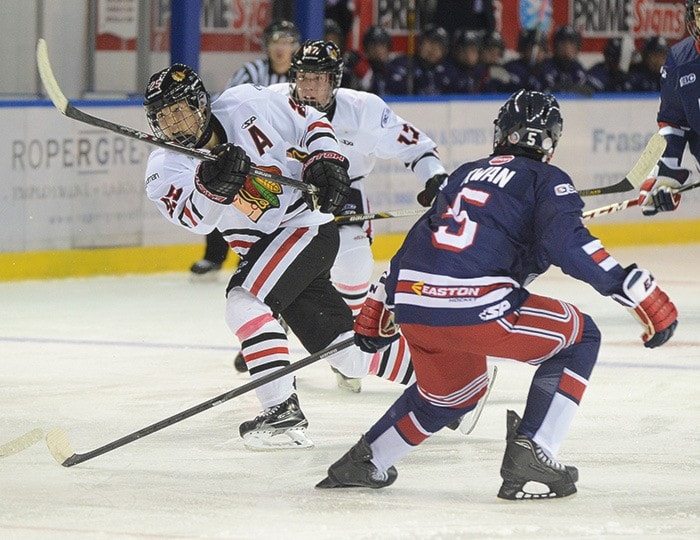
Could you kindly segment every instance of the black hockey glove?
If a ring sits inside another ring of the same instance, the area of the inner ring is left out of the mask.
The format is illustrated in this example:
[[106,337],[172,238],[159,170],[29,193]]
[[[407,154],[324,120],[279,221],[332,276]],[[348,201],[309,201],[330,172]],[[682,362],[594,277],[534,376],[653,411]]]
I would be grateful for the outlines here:
[[231,204],[245,182],[250,171],[251,163],[250,159],[243,149],[230,143],[214,147],[211,153],[217,157],[217,161],[203,161],[199,166],[195,175],[195,186],[198,191],[215,202],[224,205]]
[[347,172],[349,164],[346,158],[340,154],[330,151],[316,151],[308,156],[304,163],[302,174],[303,181],[319,188],[316,194],[305,193],[305,199],[310,208],[314,209],[319,208],[322,213],[333,213],[340,209],[348,199],[350,192],[350,180]]
[[424,190],[418,193],[417,198],[417,202],[424,207],[430,207],[432,204],[437,194],[439,188],[447,176],[445,173],[438,173],[426,181]]

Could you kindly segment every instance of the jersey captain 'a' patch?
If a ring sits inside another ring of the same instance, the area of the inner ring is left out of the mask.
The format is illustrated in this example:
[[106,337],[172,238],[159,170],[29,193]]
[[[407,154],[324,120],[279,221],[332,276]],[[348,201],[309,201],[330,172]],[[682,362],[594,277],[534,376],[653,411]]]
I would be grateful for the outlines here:
[[619,264],[604,248],[600,240],[594,240],[582,246],[583,251],[590,256],[603,270],[608,271]]

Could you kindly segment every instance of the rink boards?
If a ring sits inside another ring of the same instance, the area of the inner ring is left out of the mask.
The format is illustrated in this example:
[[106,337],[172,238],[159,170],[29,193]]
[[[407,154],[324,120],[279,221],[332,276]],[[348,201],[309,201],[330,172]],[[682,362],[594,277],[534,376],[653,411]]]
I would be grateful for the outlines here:
[[[0,280],[103,274],[183,270],[201,256],[203,240],[184,230],[170,225],[144,196],[143,175],[150,145],[62,118],[49,103],[3,103],[0,112],[4,125],[13,127],[0,133],[2,183],[0,187],[0,207],[6,226],[0,229]],[[636,95],[622,99],[560,97],[565,130],[552,163],[568,171],[579,189],[614,184],[631,168],[656,128],[655,119],[658,99],[653,96]],[[415,98],[389,101],[392,107],[400,116],[426,131],[435,141],[448,170],[489,153],[492,145],[493,122],[504,96],[480,99]],[[686,194],[678,212],[648,219],[635,208],[597,219],[590,228],[610,245],[635,245],[700,241],[700,194],[693,192]],[[423,186],[398,160],[379,161],[366,183],[374,211],[416,208],[415,195]],[[92,114],[142,130],[148,131],[139,101],[119,102],[77,102]],[[376,258],[389,259],[415,218],[393,218],[374,222]],[[586,199],[588,209],[634,197],[635,192]],[[694,170],[693,159],[687,155],[684,165]]]

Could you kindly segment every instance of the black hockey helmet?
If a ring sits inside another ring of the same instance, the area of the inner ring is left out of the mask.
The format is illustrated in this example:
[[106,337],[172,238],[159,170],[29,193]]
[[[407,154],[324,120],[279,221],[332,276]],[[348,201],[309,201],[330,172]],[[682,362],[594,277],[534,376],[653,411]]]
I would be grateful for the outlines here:
[[555,32],[553,37],[553,41],[554,45],[563,42],[572,42],[576,44],[580,49],[581,45],[581,40],[582,40],[580,32],[571,25],[563,25],[558,28]]
[[540,31],[539,37],[536,29],[523,29],[519,35],[517,47],[519,53],[523,54],[527,52],[528,48],[534,47],[536,43],[545,53],[549,49],[546,35]]
[[493,31],[484,35],[481,44],[481,49],[495,48],[499,49],[502,54],[505,50],[505,42],[501,34],[497,31]]
[[362,42],[365,50],[370,44],[381,44],[386,45],[390,50],[392,46],[392,40],[387,30],[382,25],[372,25],[366,29]]
[[[207,139],[210,132],[211,106],[211,99],[202,81],[195,71],[183,64],[177,63],[152,75],[146,87],[143,104],[145,109],[148,122],[154,134],[162,140],[173,141],[187,147],[195,147],[199,142]],[[179,110],[177,116],[170,110],[171,106],[181,102],[186,103],[187,111]]]
[[558,103],[554,96],[536,91],[519,90],[512,95],[500,109],[498,116],[494,122],[495,126],[494,135],[494,152],[500,154],[509,153],[522,155],[547,162],[551,157],[561,135],[563,125],[563,121]]
[[449,36],[446,30],[442,27],[438,26],[434,24],[426,25],[420,35],[421,40],[427,40],[434,41],[440,44],[447,49],[449,48]]
[[[326,40],[335,42],[338,47],[344,47],[345,43],[345,34],[339,23],[335,20],[327,17],[324,21],[324,39]],[[331,36],[337,36],[338,41],[331,38]]]
[[[292,58],[289,74],[290,94],[303,103],[314,107],[322,111],[328,110],[334,101],[335,92],[341,83],[343,71],[343,61],[340,49],[333,41],[313,40],[307,40],[297,49]],[[330,77],[331,90],[330,101],[326,104],[305,100],[302,96],[298,96],[296,91],[297,79],[300,72],[321,73],[328,73]]]
[[285,20],[272,21],[265,29],[263,35],[263,42],[266,48],[269,43],[282,37],[288,37],[292,39],[294,43],[299,43],[301,37],[299,31],[293,22]]
[[700,21],[700,0],[686,0],[686,26],[688,31],[694,38],[696,42],[700,42],[700,29],[699,25]]
[[484,35],[483,31],[479,31],[465,28],[460,28],[454,32],[452,45],[453,49],[459,49],[469,47],[473,47],[480,48]]
[[669,50],[669,45],[667,39],[662,36],[652,36],[645,39],[643,43],[641,52],[644,57],[650,54],[657,53],[667,54]]

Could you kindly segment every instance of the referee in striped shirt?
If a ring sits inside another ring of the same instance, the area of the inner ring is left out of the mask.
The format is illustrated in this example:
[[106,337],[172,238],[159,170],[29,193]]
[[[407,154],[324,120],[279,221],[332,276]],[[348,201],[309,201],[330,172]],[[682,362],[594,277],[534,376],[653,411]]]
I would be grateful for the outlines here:
[[300,34],[293,22],[283,20],[271,23],[266,28],[263,35],[264,46],[268,57],[247,63],[234,73],[227,83],[226,88],[237,86],[244,83],[251,83],[266,86],[276,83],[286,82],[288,79],[287,75],[291,62],[292,55],[299,46]]

